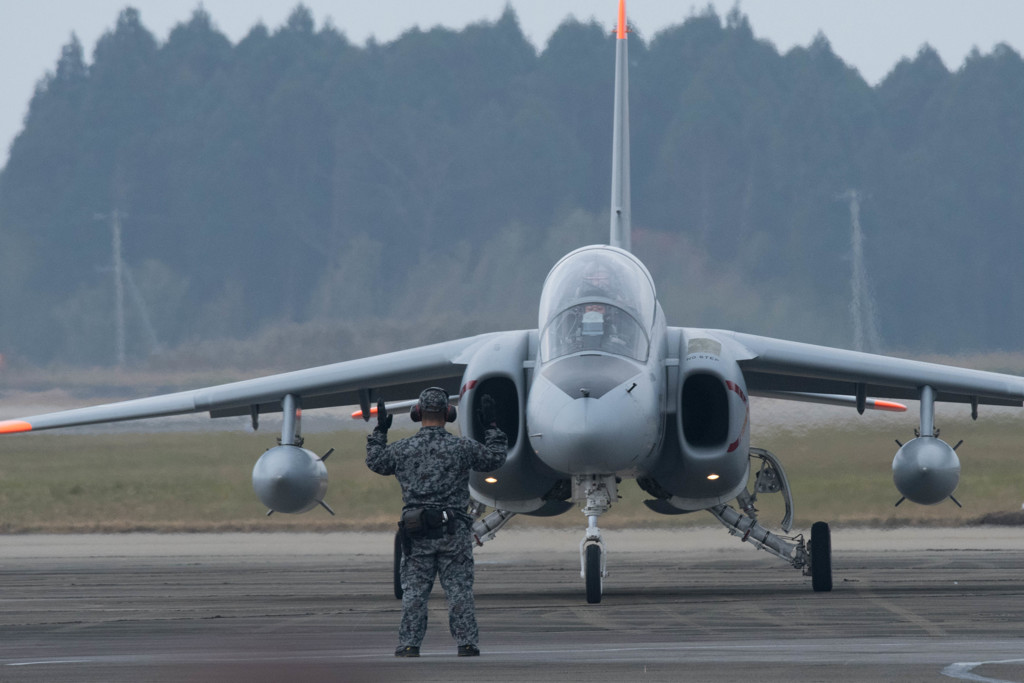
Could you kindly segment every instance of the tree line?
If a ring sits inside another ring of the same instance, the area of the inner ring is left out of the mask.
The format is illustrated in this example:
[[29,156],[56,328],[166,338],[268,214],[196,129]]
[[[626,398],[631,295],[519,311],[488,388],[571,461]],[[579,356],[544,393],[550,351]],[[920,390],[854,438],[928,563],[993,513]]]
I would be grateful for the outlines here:
[[[38,86],[0,179],[0,354],[29,363],[110,364],[118,299],[122,302],[128,358],[135,363],[234,362],[258,339],[268,364],[334,360],[491,329],[534,327],[540,283],[557,258],[574,246],[607,240],[614,37],[597,24],[566,20],[540,52],[525,39],[513,10],[461,30],[411,30],[391,42],[356,45],[301,5],[275,30],[259,24],[233,45],[201,7],[160,43],[130,7],[96,44],[90,61],[74,35]],[[953,73],[927,45],[873,87],[834,54],[825,36],[783,54],[755,33],[738,9],[723,18],[708,8],[651,37],[635,34],[630,45],[634,249],[653,272],[670,324],[728,328],[851,347],[851,191],[858,193],[866,274],[884,350],[912,353],[1018,349],[1024,332],[1024,282],[1024,62],[1009,46],[973,55]],[[123,292],[115,297],[113,217],[119,216]]]

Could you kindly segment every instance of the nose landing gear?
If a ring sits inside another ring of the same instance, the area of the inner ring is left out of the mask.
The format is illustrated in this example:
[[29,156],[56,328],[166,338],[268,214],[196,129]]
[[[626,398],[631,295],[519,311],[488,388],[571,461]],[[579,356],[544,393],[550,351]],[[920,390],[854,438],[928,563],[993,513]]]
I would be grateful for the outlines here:
[[607,576],[605,547],[597,521],[598,517],[609,509],[617,496],[618,479],[613,475],[577,475],[573,480],[573,499],[584,504],[583,513],[587,518],[588,524],[584,538],[580,543],[581,576],[585,581],[587,602],[591,604],[600,603],[603,592],[603,578]]

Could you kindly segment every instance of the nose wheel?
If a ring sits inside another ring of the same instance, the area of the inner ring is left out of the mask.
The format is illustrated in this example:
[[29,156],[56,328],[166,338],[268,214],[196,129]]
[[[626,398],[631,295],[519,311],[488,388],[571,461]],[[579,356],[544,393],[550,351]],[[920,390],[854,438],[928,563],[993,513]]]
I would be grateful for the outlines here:
[[588,604],[596,604],[601,602],[603,588],[604,560],[604,548],[598,543],[592,543],[584,546],[583,571],[586,588],[586,596]]

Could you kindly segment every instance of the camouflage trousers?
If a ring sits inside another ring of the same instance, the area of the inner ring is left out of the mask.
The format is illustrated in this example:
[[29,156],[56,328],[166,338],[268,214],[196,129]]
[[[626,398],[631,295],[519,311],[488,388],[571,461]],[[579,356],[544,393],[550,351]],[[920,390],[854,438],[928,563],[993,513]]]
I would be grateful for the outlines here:
[[410,554],[403,557],[401,565],[402,602],[403,612],[399,633],[399,646],[420,646],[425,635],[428,617],[428,600],[433,587],[435,576],[439,576],[447,600],[450,632],[458,645],[478,644],[478,633],[473,592],[474,570],[472,542],[468,528],[459,523],[456,533],[437,539],[417,539],[412,542]]

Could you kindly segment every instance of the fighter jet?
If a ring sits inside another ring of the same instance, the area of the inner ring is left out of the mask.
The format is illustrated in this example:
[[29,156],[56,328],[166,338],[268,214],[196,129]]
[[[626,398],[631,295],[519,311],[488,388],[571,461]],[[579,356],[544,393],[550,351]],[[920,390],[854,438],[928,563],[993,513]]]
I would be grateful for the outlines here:
[[[392,410],[405,407],[427,386],[440,386],[460,403],[459,427],[464,435],[481,440],[484,428],[476,416],[482,396],[492,395],[499,409],[498,422],[509,438],[508,462],[496,472],[473,473],[470,484],[475,536],[480,543],[494,539],[496,532],[517,515],[552,516],[580,505],[587,520],[579,555],[587,602],[601,602],[607,555],[598,520],[616,502],[619,483],[632,478],[651,498],[645,502],[652,512],[669,515],[706,511],[737,536],[809,575],[813,591],[832,590],[831,535],[827,522],[813,523],[809,536],[792,535],[792,495],[780,458],[750,444],[750,396],[760,396],[851,405],[857,409],[903,410],[905,406],[885,399],[920,401],[917,437],[900,446],[893,461],[893,480],[903,499],[932,505],[953,497],[961,467],[954,448],[940,438],[933,422],[936,401],[967,403],[976,418],[979,404],[1024,406],[1024,378],[825,347],[723,330],[668,326],[650,272],[631,251],[626,2],[619,0],[616,38],[610,243],[577,248],[555,264],[542,287],[536,329],[497,332],[303,370],[193,390],[0,422],[0,434],[199,412],[216,417],[248,415],[256,427],[260,415],[283,411],[281,442],[260,457],[253,470],[253,488],[270,512],[299,513],[326,504],[327,471],[322,458],[301,446],[300,411],[332,406],[359,405],[361,418],[369,420],[378,399],[390,400]],[[776,532],[758,521],[755,497],[772,492],[784,497],[786,512]]]

